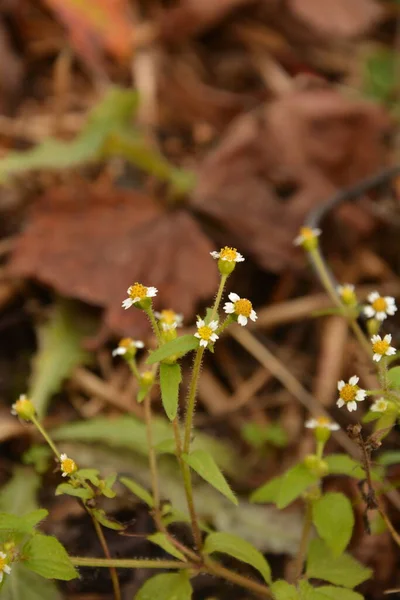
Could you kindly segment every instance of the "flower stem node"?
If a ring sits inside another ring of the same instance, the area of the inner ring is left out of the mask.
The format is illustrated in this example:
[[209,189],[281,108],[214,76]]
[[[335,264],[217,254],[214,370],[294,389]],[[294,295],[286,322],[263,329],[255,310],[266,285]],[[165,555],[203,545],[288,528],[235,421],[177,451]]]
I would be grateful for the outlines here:
[[2,582],[4,575],[5,574],[10,575],[11,571],[11,568],[8,563],[8,559],[7,555],[3,552],[0,552],[0,583]]
[[200,339],[200,346],[206,348],[209,343],[212,344],[220,337],[215,333],[218,328],[218,320],[211,321],[207,326],[204,320],[198,319],[197,324],[196,322],[197,328],[197,332],[193,335],[199,339]]
[[12,406],[11,413],[17,416],[26,421],[31,421],[34,416],[36,411],[34,405],[31,400],[27,398],[26,394],[22,394],[16,402]]
[[318,238],[322,233],[321,229],[317,228],[301,227],[299,235],[295,239],[293,243],[297,246],[302,246],[305,251],[311,251],[315,250],[318,246]]
[[316,455],[311,454],[304,457],[304,464],[311,473],[321,478],[327,476],[329,473],[329,467],[326,461],[320,458]]
[[123,308],[127,309],[134,306],[143,310],[147,310],[151,307],[152,301],[151,299],[157,295],[158,290],[154,287],[147,287],[137,282],[130,286],[127,291],[128,298],[123,301],[122,306]]
[[63,478],[64,477],[68,477],[76,473],[78,469],[78,467],[74,460],[68,457],[67,454],[64,453],[60,455],[60,464]]
[[318,442],[322,443],[326,443],[330,436],[332,431],[336,431],[340,429],[340,426],[336,423],[332,422],[328,417],[319,417],[310,419],[305,423],[305,427],[314,430],[315,437]]
[[224,308],[225,313],[234,315],[235,318],[240,325],[243,326],[247,325],[248,319],[251,319],[254,323],[257,319],[257,315],[252,307],[252,303],[247,299],[241,298],[235,293],[230,293],[228,297],[232,301],[225,303]]
[[363,401],[367,394],[366,390],[361,389],[357,384],[359,380],[359,376],[353,375],[349,380],[347,384],[342,380],[338,382],[339,397],[336,404],[340,408],[346,405],[349,412],[355,411],[357,408],[357,402]]
[[320,487],[317,485],[315,485],[302,494],[302,497],[305,502],[313,503],[321,498],[322,494]]
[[210,253],[213,258],[218,260],[218,268],[221,275],[229,276],[235,268],[237,262],[241,262],[245,260],[243,256],[234,248],[228,247],[226,246],[218,252],[214,251]]
[[144,343],[139,340],[134,340],[128,337],[120,340],[117,348],[112,351],[112,356],[122,356],[128,361],[135,357],[138,349],[144,348]]

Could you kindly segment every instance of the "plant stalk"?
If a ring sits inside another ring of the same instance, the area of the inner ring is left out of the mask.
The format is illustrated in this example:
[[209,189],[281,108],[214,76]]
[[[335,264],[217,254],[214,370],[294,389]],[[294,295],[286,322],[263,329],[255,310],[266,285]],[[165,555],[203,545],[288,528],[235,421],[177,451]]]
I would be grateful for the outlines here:
[[[108,560],[112,560],[106,540],[100,524],[90,510],[89,508],[88,511],[92,519],[95,530],[100,543],[102,548],[105,555]],[[117,573],[115,565],[109,565],[109,570],[114,592],[114,596],[115,600],[121,600],[121,594],[119,582]]]

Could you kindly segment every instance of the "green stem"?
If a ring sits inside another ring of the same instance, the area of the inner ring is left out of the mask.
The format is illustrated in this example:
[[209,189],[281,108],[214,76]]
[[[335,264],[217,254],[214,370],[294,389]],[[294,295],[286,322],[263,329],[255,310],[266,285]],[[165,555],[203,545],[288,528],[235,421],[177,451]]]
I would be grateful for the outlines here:
[[41,434],[45,440],[52,450],[58,460],[60,459],[60,453],[53,441],[49,435],[34,415],[31,419],[32,422]]
[[215,317],[217,313],[222,297],[224,289],[228,276],[229,275],[221,275],[221,278],[219,286],[214,304],[211,315],[210,321],[212,321]]
[[132,373],[139,382],[140,382],[140,374],[136,364],[135,358],[131,358],[133,359],[128,360],[128,364],[130,368]]
[[145,311],[149,319],[153,329],[154,333],[155,334],[160,345],[162,344],[162,337],[159,329],[158,324],[153,311],[152,306],[148,307]]
[[154,508],[157,523],[160,518],[160,495],[158,477],[158,472],[157,463],[153,440],[152,422],[151,399],[150,394],[147,394],[144,400],[144,408],[146,427],[146,431],[149,455],[149,461],[151,478],[152,492],[154,503]]
[[188,569],[188,563],[184,562],[169,560],[133,559],[119,559],[113,558],[109,559],[85,557],[69,557],[74,566],[91,567],[97,567],[108,568],[113,567],[117,568],[140,569]]
[[241,587],[249,590],[259,595],[266,597],[272,597],[272,593],[266,586],[230,570],[217,563],[206,558],[205,567],[205,571],[213,574],[237,585]]
[[[100,543],[102,548],[107,560],[112,560],[107,543],[102,530],[101,526],[89,508],[88,511],[92,519],[95,530]],[[119,582],[118,577],[116,570],[115,565],[109,565],[109,570],[114,592],[114,596],[115,600],[121,600],[121,594]]]
[[307,553],[309,537],[312,525],[312,504],[309,500],[306,503],[306,508],[304,517],[302,533],[299,547],[295,562],[294,571],[294,577],[296,581],[301,577],[306,556]]
[[191,435],[195,410],[196,397],[197,393],[198,382],[200,374],[202,360],[204,352],[204,347],[200,346],[197,351],[194,362],[188,397],[185,419],[185,427],[183,448],[183,452],[187,454],[190,450]]
[[220,326],[217,331],[217,335],[221,335],[228,326],[235,321],[235,318],[231,314],[226,317],[226,318]]

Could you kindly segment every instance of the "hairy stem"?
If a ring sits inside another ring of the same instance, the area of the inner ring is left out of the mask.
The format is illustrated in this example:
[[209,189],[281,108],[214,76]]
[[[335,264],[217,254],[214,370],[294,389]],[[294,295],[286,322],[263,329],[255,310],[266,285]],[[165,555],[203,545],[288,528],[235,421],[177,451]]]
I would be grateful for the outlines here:
[[97,567],[108,568],[112,567],[117,568],[140,569],[188,569],[188,563],[174,560],[167,560],[135,559],[120,559],[114,558],[108,559],[85,557],[80,557],[74,556],[69,558],[74,566],[91,567]]
[[[112,560],[106,540],[100,524],[90,510],[89,508],[88,511],[92,519],[95,530],[100,543],[102,548],[105,555],[108,560]],[[114,592],[114,596],[115,600],[121,600],[121,594],[119,582],[118,577],[115,566],[110,564],[109,566],[109,570]]]
[[150,392],[148,393],[144,400],[144,410],[146,426],[146,432],[148,447],[150,472],[151,478],[152,492],[154,503],[154,510],[157,523],[160,519],[160,495],[157,462],[153,439],[152,421],[151,400]]
[[217,313],[222,297],[224,289],[228,276],[229,275],[221,275],[221,278],[219,286],[214,304],[212,310],[211,317],[210,321],[214,319]]
[[49,435],[34,415],[31,419],[32,422],[41,434],[45,440],[52,450],[58,460],[59,460],[60,457],[60,453],[53,441]]

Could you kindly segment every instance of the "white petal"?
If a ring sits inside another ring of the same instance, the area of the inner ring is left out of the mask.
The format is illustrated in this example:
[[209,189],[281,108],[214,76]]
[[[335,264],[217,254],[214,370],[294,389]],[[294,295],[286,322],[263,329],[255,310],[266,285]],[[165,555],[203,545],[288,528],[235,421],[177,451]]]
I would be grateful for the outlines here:
[[370,303],[372,303],[380,297],[379,293],[376,291],[374,291],[369,294],[367,298]]
[[239,253],[237,252],[236,258],[236,262],[241,262],[245,260],[243,256]]
[[218,259],[220,257],[220,253],[216,251],[212,251],[211,253],[210,251],[210,255],[215,259]]
[[147,297],[153,297],[157,295],[158,289],[154,287],[148,287],[147,290]]
[[219,340],[219,336],[217,334],[213,333],[210,337],[210,341],[215,342],[218,338]]
[[370,306],[365,306],[363,310],[364,314],[369,318],[373,318],[375,314],[375,310]]
[[63,453],[60,456],[60,461],[63,461],[67,459],[67,457],[68,459],[67,454]]
[[352,402],[347,403],[347,407],[349,412],[351,412],[357,410],[357,403],[354,401]]
[[235,311],[235,307],[233,303],[231,302],[227,302],[226,304],[225,302],[224,309],[225,313],[230,314],[234,313]]
[[2,570],[1,572],[0,570],[0,583],[1,583],[3,579],[3,575],[4,575]]
[[216,320],[214,320],[209,323],[209,327],[214,331],[218,328],[218,321]]
[[63,472],[62,475],[62,477],[67,477],[67,473],[65,472]]
[[397,307],[395,306],[388,306],[386,310],[387,314],[390,314],[388,315],[393,316],[397,310]]
[[386,350],[386,355],[389,356],[396,354],[396,349],[393,347],[389,347],[387,351]]
[[361,401],[365,400],[366,395],[367,395],[365,390],[361,389],[357,391],[355,398],[355,400],[360,402]]
[[373,360],[377,362],[379,362],[381,360],[382,356],[381,354],[375,353],[373,356]]
[[381,341],[381,336],[379,335],[373,335],[371,339],[371,341],[373,344],[379,341]]
[[204,320],[200,319],[199,319],[196,324],[198,328],[204,327],[205,325],[205,324]]
[[232,292],[232,293],[229,294],[228,297],[232,302],[236,302],[236,301],[240,300],[240,296],[237,294]]
[[308,419],[310,420],[306,421],[305,426],[306,428],[310,428],[312,429],[316,428],[317,424],[317,423],[316,419]]
[[253,309],[250,314],[250,318],[254,323],[258,318],[256,313]]
[[125,310],[126,309],[130,308],[133,304],[133,300],[131,298],[127,298],[122,302],[122,306]]
[[339,408],[343,407],[345,403],[343,399],[341,398],[339,398],[336,403]]
[[11,567],[9,565],[5,565],[3,569],[5,573],[9,575],[11,572]]
[[391,343],[392,339],[392,335],[390,334],[386,334],[384,337],[384,341],[388,343],[389,344]]
[[354,386],[355,384],[356,386],[359,380],[359,377],[355,375],[353,376],[349,379],[349,384]]
[[386,320],[387,316],[386,312],[377,312],[375,316],[376,319],[380,321]]
[[345,382],[342,380],[339,381],[337,386],[339,391],[341,391],[345,385]]
[[340,429],[340,425],[336,423],[332,423],[329,425],[329,429],[332,431],[336,431]]
[[7,556],[4,552],[0,552],[0,558],[5,559]]
[[123,355],[126,353],[126,348],[118,347],[112,351],[112,356]]
[[395,306],[395,298],[393,297],[384,297],[385,302],[390,306]]
[[240,325],[242,326],[246,326],[247,324],[247,318],[243,315],[239,315],[237,320]]
[[303,235],[299,235],[294,239],[293,244],[296,246],[300,246],[304,241],[304,237]]
[[200,346],[207,347],[208,342],[207,340],[201,339],[200,342]]
[[319,228],[315,228],[311,230],[313,231],[312,232],[315,237],[317,237],[321,235],[322,234],[322,230]]
[[144,344],[143,341],[138,340],[134,342],[134,346],[137,348],[144,348]]
[[197,339],[201,339],[201,337],[199,333],[197,331],[194,335],[194,337],[199,338]]

